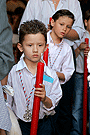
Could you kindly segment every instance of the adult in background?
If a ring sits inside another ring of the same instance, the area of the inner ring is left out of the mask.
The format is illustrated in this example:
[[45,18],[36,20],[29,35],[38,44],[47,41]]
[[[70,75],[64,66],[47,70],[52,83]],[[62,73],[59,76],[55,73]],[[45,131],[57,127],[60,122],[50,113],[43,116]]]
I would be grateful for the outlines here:
[[10,26],[8,22],[8,19],[6,9],[6,0],[0,0],[0,135],[5,135],[5,131],[10,131],[11,127],[11,123],[8,110],[6,104],[4,100],[3,92],[2,89],[1,80],[3,80],[10,70],[12,66],[14,63],[13,51],[12,46],[12,31]]

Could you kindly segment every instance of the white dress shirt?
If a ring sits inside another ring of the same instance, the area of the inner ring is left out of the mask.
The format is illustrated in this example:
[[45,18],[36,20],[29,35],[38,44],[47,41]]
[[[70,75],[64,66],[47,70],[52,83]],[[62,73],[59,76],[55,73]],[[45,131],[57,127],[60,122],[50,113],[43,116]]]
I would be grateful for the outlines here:
[[[49,44],[49,49],[51,60],[51,66],[52,64],[59,52],[61,45],[63,46],[60,53],[55,62],[52,68],[53,69],[56,71],[57,71],[64,74],[65,76],[65,81],[61,81],[60,79],[60,83],[63,84],[68,81],[71,77],[75,69],[74,67],[74,63],[72,50],[70,46],[63,40],[62,40],[60,44],[56,44],[54,45],[53,41],[50,35],[51,31],[51,29],[47,34],[47,44]],[[50,58],[48,61],[48,65],[50,68]]]
[[[80,51],[80,53],[76,59],[76,72],[80,73],[84,73],[84,51],[82,51],[84,50]],[[80,42],[75,43],[73,47],[74,47],[75,50],[82,42],[85,42],[85,38],[88,38],[89,40],[89,48],[90,46],[90,35],[88,31],[86,31],[83,38],[80,40],[78,41]]]
[[[52,17],[53,14],[57,11],[61,9],[67,9],[71,11],[74,15],[75,17],[75,21],[72,28],[73,29],[79,34],[79,36],[80,40],[83,36],[84,32],[85,32],[82,18],[82,14],[80,4],[78,0],[60,0],[59,4],[58,5],[56,11],[52,0],[29,0],[28,2],[25,10],[20,23],[21,24],[26,21],[29,21],[33,19],[37,19],[43,22],[46,26],[46,28],[48,23],[49,25],[49,18]],[[67,41],[69,45],[71,46],[75,45],[73,44],[75,43],[69,40],[65,39],[66,41],[66,43]]]
[[[25,114],[26,106],[26,101],[25,97],[20,80],[19,74],[19,70],[21,70],[23,83],[26,91],[27,92],[27,96],[29,96],[30,93],[36,80],[36,75],[33,75],[28,69],[26,64],[23,59],[22,57],[19,62],[15,65],[13,67],[9,74],[8,79],[8,84],[13,87],[14,91],[14,97],[12,97],[8,95],[7,98],[8,106],[13,110],[17,117],[24,121],[23,115]],[[44,73],[43,82],[44,86],[45,84],[46,96],[50,98],[52,102],[52,107],[50,108],[46,108],[42,102],[40,102],[40,106],[39,119],[44,119],[42,118],[46,115],[51,115],[55,114],[55,113],[54,109],[57,105],[62,96],[62,92],[58,77],[57,78],[56,72],[49,68],[45,66],[44,69]],[[34,89],[30,99],[29,106],[30,112],[32,113],[33,106],[34,94]],[[46,80],[45,78],[46,76]]]

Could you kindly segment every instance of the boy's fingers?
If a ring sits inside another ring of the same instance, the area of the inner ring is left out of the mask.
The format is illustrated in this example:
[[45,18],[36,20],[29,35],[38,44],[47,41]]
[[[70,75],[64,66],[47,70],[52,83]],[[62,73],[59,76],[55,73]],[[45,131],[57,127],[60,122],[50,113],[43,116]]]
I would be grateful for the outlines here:
[[35,88],[36,91],[44,91],[44,89],[42,88]]
[[45,85],[43,84],[38,84],[41,86],[44,88],[45,88]]
[[82,42],[81,44],[86,44],[86,42]]
[[44,93],[43,92],[35,91],[34,93],[38,95],[43,95]]

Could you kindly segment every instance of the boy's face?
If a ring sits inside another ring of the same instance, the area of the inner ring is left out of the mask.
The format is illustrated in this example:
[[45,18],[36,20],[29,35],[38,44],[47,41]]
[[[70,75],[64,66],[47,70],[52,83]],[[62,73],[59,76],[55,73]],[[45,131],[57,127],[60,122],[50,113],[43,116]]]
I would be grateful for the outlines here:
[[90,34],[90,19],[87,21],[86,19],[85,22],[86,29]]
[[19,44],[18,46],[20,45],[22,46],[18,47],[20,51],[23,52],[24,52],[25,56],[25,62],[29,62],[30,64],[30,62],[35,63],[39,62],[41,58],[41,53],[43,53],[44,52],[46,48],[45,44],[46,44],[44,35],[40,33],[36,33],[38,34],[29,34],[25,35],[24,40],[22,44],[23,45]]
[[58,17],[60,18],[54,22],[54,21],[52,18],[51,24],[52,28],[53,26],[52,31],[57,38],[63,38],[71,29],[73,22],[74,21],[70,18],[66,16],[60,16],[62,17]]

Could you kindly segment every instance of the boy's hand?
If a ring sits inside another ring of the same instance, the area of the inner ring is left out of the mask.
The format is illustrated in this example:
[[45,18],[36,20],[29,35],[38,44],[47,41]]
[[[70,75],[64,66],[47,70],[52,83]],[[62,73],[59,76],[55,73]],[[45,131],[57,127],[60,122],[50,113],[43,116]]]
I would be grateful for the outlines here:
[[87,42],[82,42],[78,48],[80,49],[78,50],[84,50],[89,46],[85,43]]
[[89,48],[88,44],[85,43],[87,42],[82,42],[78,48],[80,49],[78,50],[84,50],[84,55],[87,56],[88,56],[88,53],[90,49]]
[[44,84],[40,84],[41,88],[35,88],[35,93],[34,91],[35,96],[36,96],[40,97],[42,102],[44,102],[46,98],[46,96],[45,85]]
[[88,56],[88,53],[90,49],[88,46],[84,51],[84,55],[87,56]]

